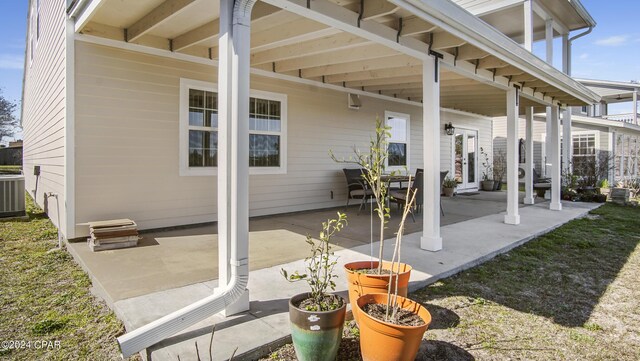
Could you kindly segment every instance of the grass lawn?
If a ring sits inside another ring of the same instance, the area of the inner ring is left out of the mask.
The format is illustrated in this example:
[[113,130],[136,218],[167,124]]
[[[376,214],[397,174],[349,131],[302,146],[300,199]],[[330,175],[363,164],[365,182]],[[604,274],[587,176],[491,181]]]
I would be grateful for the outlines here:
[[[422,302],[432,312],[433,322],[426,335],[417,360],[640,360],[640,246],[640,208],[606,204],[585,218],[575,220],[510,252],[472,269],[436,283],[410,295],[412,299]],[[269,360],[293,360],[292,346],[288,345],[270,355]],[[353,348],[354,339],[349,337],[343,348]]]
[[0,175],[7,174],[21,174],[22,166],[18,165],[19,166],[9,165],[0,165]]
[[[16,349],[3,349],[0,344],[0,359],[25,360],[119,360],[119,352],[115,338],[124,332],[124,327],[106,305],[90,294],[91,281],[88,277],[74,262],[71,256],[65,251],[52,251],[57,245],[57,231],[39,208],[35,207],[31,199],[27,197],[28,220],[0,221],[0,342],[13,340],[31,342],[30,348]],[[60,342],[59,347],[53,342],[53,349],[42,348],[42,344],[34,341]]]

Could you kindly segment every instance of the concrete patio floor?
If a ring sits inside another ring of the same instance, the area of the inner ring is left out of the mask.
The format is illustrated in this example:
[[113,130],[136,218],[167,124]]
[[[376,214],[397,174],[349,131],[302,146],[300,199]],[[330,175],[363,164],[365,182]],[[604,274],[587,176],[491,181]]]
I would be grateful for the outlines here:
[[[94,292],[106,300],[109,305],[120,300],[216,279],[218,274],[217,231],[215,224],[148,233],[142,233],[142,239],[136,248],[91,252],[84,242],[68,244],[70,248],[86,271],[92,276],[94,283]],[[252,218],[250,222],[250,270],[257,270],[302,259],[307,256],[307,248],[303,245],[306,234],[317,236],[323,220],[336,217],[336,213],[344,208],[321,210]],[[506,210],[506,192],[478,192],[468,195],[459,195],[452,198],[442,197],[442,204],[445,215],[440,219],[443,226],[502,212]],[[371,206],[357,215],[357,207],[349,207],[347,213],[349,225],[334,240],[337,246],[336,250],[370,245],[371,233]],[[394,205],[390,205],[393,212],[384,238],[393,238],[400,216]],[[406,226],[406,234],[422,231],[422,214],[417,214],[415,223],[409,220]],[[373,239],[378,240],[378,227],[373,226]]]
[[[304,270],[303,258],[306,254],[306,246],[277,249],[278,253],[269,247],[282,240],[267,239],[277,234],[261,233],[278,227],[287,242],[301,242],[300,230],[307,232],[323,219],[318,214],[330,216],[334,211],[315,212],[309,230],[299,222],[291,222],[288,228],[274,222],[274,217],[265,217],[252,220],[252,242],[266,242],[258,247],[252,247],[250,257],[254,257],[249,278],[250,311],[231,317],[213,316],[152,347],[143,355],[146,360],[196,359],[194,343],[197,342],[200,350],[207,350],[212,326],[217,325],[213,344],[214,360],[227,360],[237,346],[236,360],[253,360],[268,353],[270,349],[289,341],[288,297],[306,290],[306,283],[287,283],[280,274],[280,269]],[[549,211],[548,202],[520,208],[522,224],[515,226],[503,224],[504,212],[473,217],[468,214],[466,220],[441,227],[444,247],[439,253],[419,250],[420,232],[406,235],[403,242],[403,260],[414,267],[411,276],[410,290],[416,290],[440,279],[474,266],[524,243],[596,208],[598,204],[563,202],[563,212]],[[128,330],[133,330],[167,314],[210,295],[218,283],[213,277],[182,286],[134,296],[108,300],[111,306]],[[196,232],[191,230],[192,243],[180,258],[190,266],[182,265],[175,259],[157,261],[161,266],[155,268],[161,279],[174,280],[180,276],[193,277],[191,268],[196,258],[202,265],[218,263],[212,246],[202,247],[210,233],[204,228]],[[105,283],[111,293],[116,288],[105,275],[90,271],[99,264],[94,257],[104,257],[116,262],[119,258],[106,252],[85,253],[86,244],[69,244],[70,253],[87,269],[94,282],[94,291],[102,297],[106,296]],[[477,195],[443,199],[446,215],[454,219],[456,205],[468,213],[471,206],[487,211],[502,208],[500,194],[481,193]],[[369,259],[371,245],[367,239],[345,237],[350,246],[337,251],[338,267],[353,260]],[[177,230],[146,237],[162,245],[183,237],[185,230]],[[337,278],[338,292],[346,297],[346,284],[343,273],[340,269]],[[118,267],[111,267],[112,275],[126,273]],[[151,251],[154,245],[128,250]],[[360,216],[360,223],[368,222],[368,217]],[[296,224],[300,231],[293,231],[291,224]],[[138,258],[152,257],[139,252]],[[171,250],[164,250],[165,257],[171,254]],[[170,270],[173,274],[163,275],[164,270]],[[146,267],[137,269],[146,272],[151,272]],[[212,269],[208,275],[216,274]]]

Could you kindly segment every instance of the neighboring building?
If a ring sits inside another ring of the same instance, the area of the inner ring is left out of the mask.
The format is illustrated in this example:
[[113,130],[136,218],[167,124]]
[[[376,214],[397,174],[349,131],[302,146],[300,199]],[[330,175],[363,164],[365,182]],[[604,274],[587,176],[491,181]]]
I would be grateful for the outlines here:
[[8,145],[0,147],[0,165],[22,165],[23,151],[23,147],[22,140],[18,140],[16,141],[10,141]]
[[[598,178],[607,178],[611,184],[626,178],[638,178],[638,159],[640,155],[640,128],[637,110],[634,117],[633,109],[637,109],[637,93],[640,88],[640,84],[629,82],[619,82],[595,80],[577,79],[590,89],[601,96],[601,102],[589,106],[577,107],[572,108],[571,147],[571,170],[582,177],[585,173],[590,173],[589,169],[585,170],[585,166],[596,166],[601,174]],[[546,142],[546,113],[535,114],[533,127],[534,149],[534,167],[540,175],[547,176],[549,172],[549,165],[545,166]],[[495,120],[493,126],[494,144],[494,152],[504,152],[506,145],[506,120],[502,117]],[[622,114],[608,114],[609,104],[624,103],[630,103],[630,112]],[[525,120],[520,118],[521,130],[519,134],[520,139],[525,139]],[[563,169],[568,169],[563,163]]]

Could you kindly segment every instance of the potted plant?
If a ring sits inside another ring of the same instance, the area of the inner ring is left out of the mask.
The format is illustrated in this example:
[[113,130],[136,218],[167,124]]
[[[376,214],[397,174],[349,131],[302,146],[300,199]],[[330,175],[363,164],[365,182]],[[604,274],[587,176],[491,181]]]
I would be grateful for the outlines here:
[[493,164],[494,190],[498,191],[501,190],[503,182],[502,182],[506,174],[506,154],[503,150],[499,149],[494,153]]
[[336,287],[334,280],[337,276],[333,271],[337,263],[330,243],[331,237],[341,230],[346,225],[346,214],[338,212],[338,218],[329,220],[322,223],[322,230],[319,236],[319,240],[315,240],[308,234],[306,240],[311,249],[311,255],[305,259],[307,273],[301,274],[297,272],[290,274],[282,268],[281,273],[289,282],[306,281],[311,291],[302,293],[289,298],[289,309],[292,339],[297,359],[303,361],[331,361],[335,360],[341,340],[346,311],[346,301],[340,296],[328,293],[329,289],[333,291]]
[[380,118],[376,118],[376,135],[370,139],[369,153],[363,153],[354,147],[354,155],[348,159],[339,159],[330,151],[331,158],[337,162],[358,165],[363,171],[363,180],[371,189],[375,203],[375,212],[379,220],[379,238],[378,261],[371,260],[351,262],[344,265],[348,284],[349,298],[355,321],[360,322],[356,304],[357,298],[367,293],[383,292],[391,284],[398,287],[400,296],[406,296],[412,267],[406,264],[400,263],[392,264],[383,260],[384,244],[384,231],[390,214],[390,210],[385,201],[387,196],[388,184],[381,179],[385,172],[385,166],[388,155],[388,145],[387,138],[390,137],[389,127],[384,125]]
[[611,189],[610,196],[612,202],[622,204],[628,204],[630,197],[630,190],[626,181],[619,181],[615,187]]
[[599,181],[597,185],[597,190],[599,194],[603,195],[608,196],[610,192],[609,182],[608,179],[604,178]]
[[487,154],[481,146],[480,151],[484,159],[482,163],[485,170],[483,172],[481,184],[481,189],[484,191],[494,191],[494,182],[491,177],[493,176],[493,167],[491,163]]
[[[366,294],[359,297],[356,304],[360,318],[360,344],[361,354],[364,361],[409,361],[414,360],[419,349],[422,338],[431,321],[431,315],[422,305],[398,294],[398,285],[389,281],[386,293],[378,293]],[[392,258],[392,272],[388,276],[390,280],[396,272],[393,264],[400,263],[401,243],[406,219],[415,201],[415,192],[407,189],[407,200],[396,236],[394,250]]]
[[443,191],[444,195],[448,197],[452,197],[457,186],[457,182],[452,178],[448,176],[444,179],[443,184]]

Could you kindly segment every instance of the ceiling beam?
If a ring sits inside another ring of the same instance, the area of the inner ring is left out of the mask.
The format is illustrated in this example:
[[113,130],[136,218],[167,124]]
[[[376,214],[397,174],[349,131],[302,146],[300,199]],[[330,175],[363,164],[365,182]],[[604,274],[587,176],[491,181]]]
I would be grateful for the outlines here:
[[331,75],[376,70],[404,66],[414,66],[422,64],[422,60],[417,59],[404,55],[392,55],[392,56],[346,63],[333,64],[324,66],[305,69],[302,70],[302,76],[306,78],[310,77]]
[[275,62],[299,57],[303,56],[319,54],[351,47],[372,43],[357,36],[346,33],[340,33],[315,40],[294,44],[253,53],[251,56],[251,64],[261,64]]
[[353,48],[349,48],[321,54],[305,56],[298,58],[276,62],[275,67],[276,72],[284,72],[292,70],[304,69],[334,64],[341,62],[345,63],[392,56],[397,54],[397,52],[381,45],[374,44]]
[[367,20],[376,18],[392,14],[398,10],[397,6],[385,0],[368,0],[362,2],[364,8],[362,12],[362,19]]
[[419,34],[427,33],[436,30],[438,27],[420,18],[416,17],[411,17],[413,18],[403,19],[401,32],[401,36],[409,36]]
[[465,61],[479,59],[484,58],[490,54],[482,50],[481,50],[474,46],[469,44],[466,44],[458,47],[456,60],[460,60]]
[[453,48],[461,46],[466,44],[466,42],[446,32],[433,33],[433,41],[431,45],[431,49],[435,50],[439,50]]
[[186,8],[195,2],[195,0],[166,0],[132,25],[128,27],[126,33],[127,37],[126,41],[131,42],[136,40],[163,22],[173,17]]
[[338,29],[332,28],[320,23],[303,18],[297,18],[297,19],[278,27],[266,31],[256,32],[252,32],[251,37],[251,49],[255,51],[261,51],[319,38],[340,33]]
[[393,78],[409,76],[421,76],[423,67],[421,66],[416,66],[393,68],[384,69],[372,71],[367,71],[348,73],[344,74],[330,75],[325,77],[326,82],[333,83],[348,82],[361,81],[371,79]]
[[[172,43],[174,51],[179,51],[204,41],[213,39],[218,37],[219,31],[219,19],[216,19],[178,36],[173,39]],[[272,18],[281,15],[286,15],[289,20],[291,16],[279,8],[262,2],[257,2],[252,12],[252,26],[260,27],[260,24],[269,22],[273,23]]]

